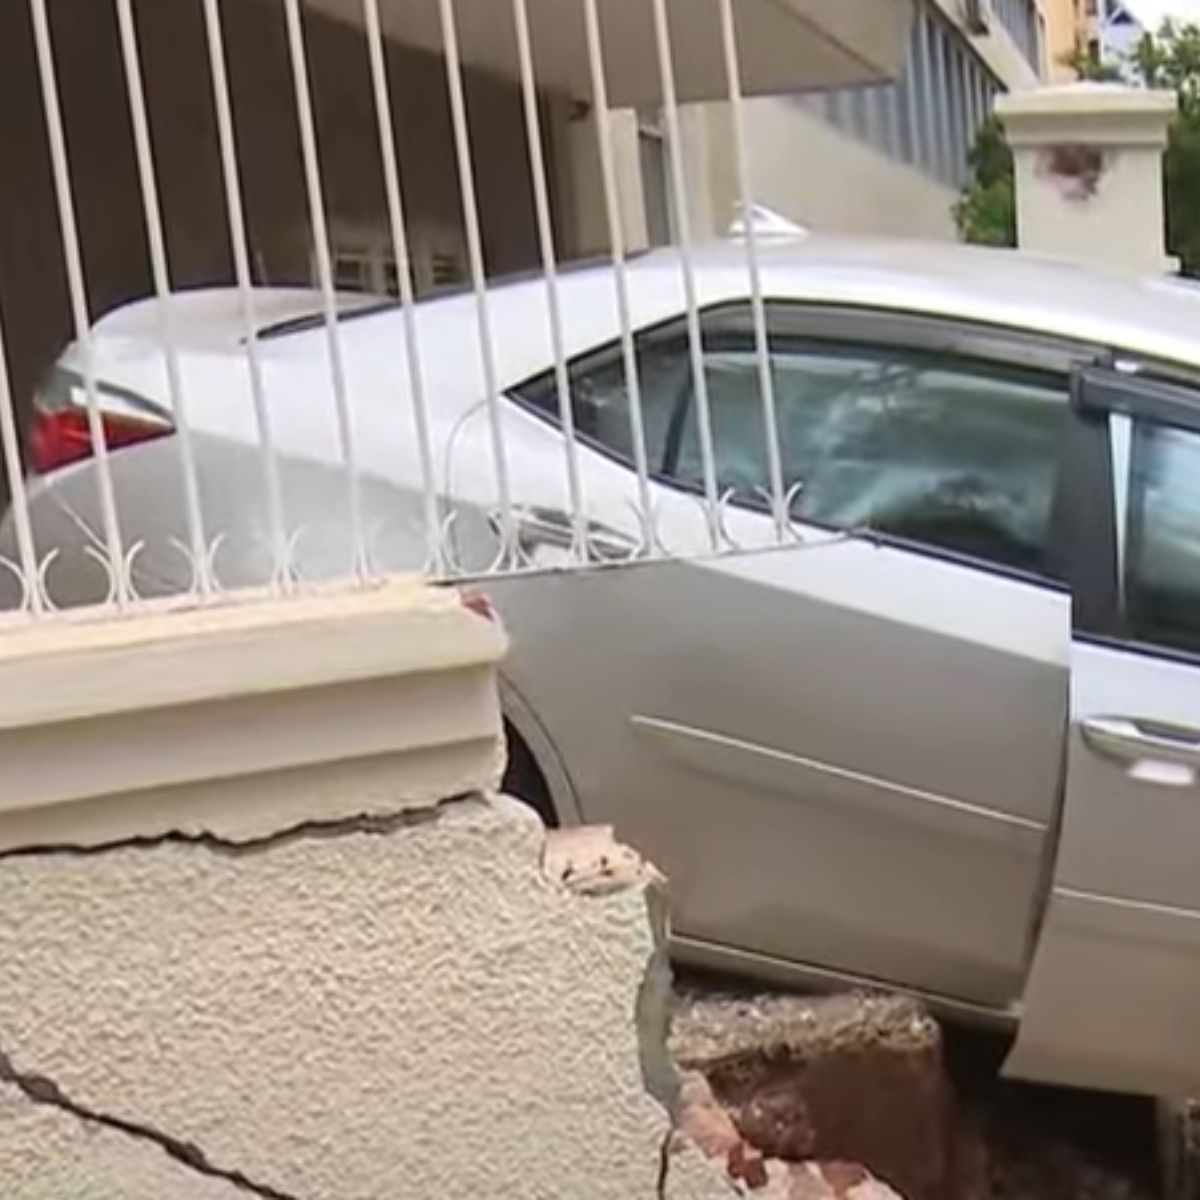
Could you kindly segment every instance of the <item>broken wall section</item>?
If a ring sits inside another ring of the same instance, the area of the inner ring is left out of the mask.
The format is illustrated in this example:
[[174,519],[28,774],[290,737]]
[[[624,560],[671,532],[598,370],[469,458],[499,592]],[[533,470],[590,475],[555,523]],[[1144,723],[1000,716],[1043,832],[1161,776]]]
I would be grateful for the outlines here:
[[[81,853],[64,850],[8,856],[0,864],[0,956],[9,965],[0,1005],[0,1041],[10,1079],[27,1101],[107,1138],[119,1132],[138,1161],[150,1148],[259,1195],[312,1198],[559,1195],[584,1178],[590,1198],[654,1196],[667,1115],[644,1086],[635,1011],[655,947],[641,887],[582,897],[539,872],[543,832],[536,817],[514,801],[474,797],[368,828],[354,822],[244,847],[157,841]],[[0,1170],[7,1200],[43,1200],[47,1166],[63,1153],[61,1125],[0,1128]],[[67,1190],[81,1193],[86,1173]]]
[[95,623],[14,626],[0,634],[0,1186],[4,1200],[232,1200],[428,1200],[432,1197],[716,1197],[731,1194],[723,1170],[691,1159],[671,1178],[666,1152],[673,1073],[665,1053],[668,990],[661,885],[652,871],[600,835],[567,835],[546,854],[545,833],[533,812],[496,794],[502,762],[496,675],[504,634],[446,593],[410,586]]

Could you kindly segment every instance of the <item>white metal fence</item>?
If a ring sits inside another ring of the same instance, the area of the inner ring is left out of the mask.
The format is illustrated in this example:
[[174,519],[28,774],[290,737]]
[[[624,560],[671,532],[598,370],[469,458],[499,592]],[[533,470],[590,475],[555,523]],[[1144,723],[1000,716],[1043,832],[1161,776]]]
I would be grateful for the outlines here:
[[[74,341],[31,405],[10,386],[8,366],[0,361],[0,423],[10,503],[0,547],[11,607],[35,618],[84,602],[126,612],[163,593],[203,602],[244,587],[287,593],[320,578],[370,580],[394,570],[419,569],[442,579],[678,553],[710,553],[795,539],[790,513],[794,494],[780,454],[758,226],[744,220],[735,274],[723,259],[721,288],[743,295],[756,358],[763,476],[749,503],[754,528],[734,515],[718,463],[704,352],[705,262],[690,226],[674,36],[667,0],[644,0],[652,20],[676,254],[644,279],[629,252],[612,122],[594,119],[608,265],[569,285],[561,270],[545,102],[526,0],[493,0],[511,22],[529,179],[513,187],[531,198],[537,277],[515,300],[489,280],[478,166],[455,0],[436,0],[465,251],[466,297],[429,306],[417,298],[406,190],[397,152],[397,120],[422,122],[422,112],[396,112],[381,0],[359,0],[376,144],[397,302],[393,310],[351,322],[339,286],[326,197],[330,185],[312,87],[306,5],[300,0],[264,0],[284,22],[313,265],[312,320],[294,312],[303,299],[289,292],[290,316],[278,324],[278,297],[261,289],[248,230],[244,179],[248,154],[231,85],[225,29],[230,0],[200,0],[231,274],[220,306],[205,308],[174,277],[144,52],[134,0],[113,0],[152,297],[137,322],[97,323],[73,170],[78,152],[64,118],[51,0],[27,1]],[[648,310],[639,288],[674,293],[688,340],[700,470],[691,489],[663,489],[648,451],[636,336]],[[628,462],[600,455],[576,424],[580,396],[569,366],[609,318],[624,377]],[[752,212],[736,0],[714,0],[740,208]],[[601,0],[560,0],[581,9],[592,110],[607,114],[609,57],[624,50],[605,42]],[[555,396],[557,427],[513,409],[514,374],[545,375]],[[513,346],[524,332],[533,350]]]

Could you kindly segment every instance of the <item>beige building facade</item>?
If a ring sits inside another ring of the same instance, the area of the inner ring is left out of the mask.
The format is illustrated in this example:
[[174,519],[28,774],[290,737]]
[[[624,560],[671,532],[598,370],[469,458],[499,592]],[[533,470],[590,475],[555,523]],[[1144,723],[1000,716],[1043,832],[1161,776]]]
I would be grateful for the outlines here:
[[1095,9],[1095,0],[1043,0],[1047,26],[1047,53],[1049,81],[1053,83],[1067,83],[1075,78],[1075,73],[1066,61],[1074,52],[1087,47],[1089,28],[1092,18],[1088,16],[1088,8]]

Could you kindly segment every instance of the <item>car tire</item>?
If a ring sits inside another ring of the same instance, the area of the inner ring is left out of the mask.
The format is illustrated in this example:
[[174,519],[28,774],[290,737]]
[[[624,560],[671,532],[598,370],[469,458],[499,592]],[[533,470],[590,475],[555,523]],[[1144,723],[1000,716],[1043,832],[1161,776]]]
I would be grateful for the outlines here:
[[547,782],[532,753],[524,741],[510,723],[505,721],[505,732],[508,762],[502,785],[503,792],[520,800],[536,811],[548,829],[557,828],[559,824]]

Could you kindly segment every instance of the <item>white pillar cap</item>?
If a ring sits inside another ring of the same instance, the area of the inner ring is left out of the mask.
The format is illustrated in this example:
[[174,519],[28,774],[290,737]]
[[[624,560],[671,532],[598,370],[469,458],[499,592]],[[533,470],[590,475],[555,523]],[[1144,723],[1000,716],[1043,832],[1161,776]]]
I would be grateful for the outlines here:
[[1177,111],[1177,98],[1174,92],[1133,87],[1121,84],[1085,82],[1045,87],[998,97],[995,108],[1013,147],[1071,142],[1098,145],[1165,145],[1169,126]]

